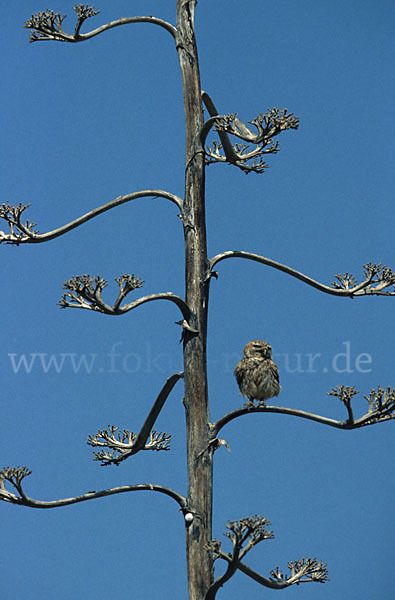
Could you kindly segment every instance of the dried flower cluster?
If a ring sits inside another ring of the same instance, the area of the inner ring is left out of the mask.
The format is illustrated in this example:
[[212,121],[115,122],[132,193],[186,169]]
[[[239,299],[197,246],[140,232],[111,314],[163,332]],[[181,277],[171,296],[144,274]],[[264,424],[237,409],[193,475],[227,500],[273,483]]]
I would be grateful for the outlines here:
[[353,274],[346,272],[347,273],[335,275],[335,281],[331,282],[331,286],[337,289],[343,289],[348,290],[353,288],[357,285],[357,281]]
[[62,24],[67,15],[61,15],[61,13],[54,13],[54,10],[47,9],[44,11],[39,11],[29,19],[25,21],[24,26],[25,28],[33,30],[29,38],[31,42],[45,39],[49,39],[63,41],[63,37],[59,34],[63,33]]
[[62,289],[67,290],[58,303],[61,308],[82,308],[110,314],[116,313],[120,309],[120,304],[127,294],[134,290],[142,287],[144,281],[132,274],[123,274],[118,278],[115,279],[119,287],[119,294],[112,308],[103,301],[102,294],[103,289],[108,286],[108,282],[98,275],[94,277],[84,273],[84,275],[74,276],[63,284]]
[[74,276],[63,284],[62,289],[68,290],[67,291],[58,303],[61,308],[74,307],[88,308],[94,310],[100,310],[100,307],[103,303],[101,294],[104,288],[108,285],[107,281],[98,275],[94,277],[87,274]]
[[[331,287],[341,290],[347,290],[354,291],[356,295],[379,293],[386,295],[395,295],[395,273],[388,267],[380,262],[381,263],[368,263],[363,266],[365,280],[358,284],[357,280],[352,273],[337,274],[334,281],[331,283]],[[382,292],[382,290],[394,284],[394,292]],[[371,284],[377,284],[374,286]]]
[[293,561],[288,563],[288,567],[290,571],[290,574],[285,574],[277,567],[269,573],[273,581],[284,583],[288,586],[294,583],[298,584],[298,583],[310,581],[323,583],[329,580],[327,576],[328,574],[327,565],[315,558],[306,557],[300,560]]
[[162,450],[166,451],[170,450],[170,445],[171,435],[165,432],[161,432],[151,431],[149,438],[141,448],[137,448],[137,443],[138,435],[126,429],[120,430],[115,426],[109,425],[107,429],[103,430],[99,430],[96,434],[87,436],[87,444],[94,447],[101,447],[108,448],[108,450],[102,450],[94,452],[95,460],[100,461],[103,466],[114,464],[118,464],[139,450],[153,450],[158,451]]
[[82,4],[77,4],[73,6],[73,10],[77,13],[77,17],[80,19],[84,20],[88,18],[92,17],[100,13],[102,11],[96,11],[94,10],[94,6],[90,6]]
[[[262,159],[263,154],[276,154],[280,148],[278,142],[273,142],[272,138],[287,129],[298,129],[299,119],[285,109],[273,108],[260,115],[248,122],[256,127],[258,133],[253,133],[238,117],[237,113],[215,117],[214,124],[217,132],[225,132],[241,139],[248,144],[237,144],[233,146],[233,156],[220,153],[223,148],[221,143],[214,141],[211,147],[206,147],[206,161],[208,165],[217,162],[231,162],[247,173],[251,172],[262,173],[269,167]],[[255,148],[250,149],[250,143],[255,144]]]
[[351,406],[351,402],[354,396],[358,394],[358,390],[353,386],[352,387],[342,385],[334,387],[327,395],[338,397],[346,407],[349,415],[348,424],[358,426],[365,426],[395,418],[395,388],[385,387],[378,386],[377,391],[373,388],[369,395],[363,395],[369,404],[369,409],[367,413],[358,419],[354,420],[353,412]]
[[36,223],[32,223],[27,220],[23,223],[21,220],[21,216],[25,209],[29,207],[31,204],[24,205],[21,203],[15,206],[11,205],[7,202],[0,205],[0,218],[4,219],[8,224],[10,228],[10,233],[8,234],[0,230],[0,243],[13,244],[17,245],[23,241],[32,237],[39,232],[34,229]]
[[270,572],[271,578],[266,578],[240,561],[256,544],[264,540],[274,538],[273,531],[268,531],[267,526],[271,524],[267,517],[256,516],[244,518],[238,521],[229,521],[226,526],[228,530],[224,535],[231,540],[233,548],[232,553],[225,553],[222,549],[220,540],[213,540],[208,544],[208,548],[212,553],[214,561],[220,558],[227,562],[227,569],[223,575],[216,579],[208,591],[205,600],[213,600],[219,588],[239,570],[246,574],[265,587],[273,589],[280,589],[304,582],[323,582],[328,581],[328,572],[326,564],[314,558],[307,557],[300,560],[296,560],[288,563],[290,574],[285,574],[277,566]]
[[243,556],[253,547],[260,542],[266,539],[273,539],[274,537],[273,532],[266,529],[266,526],[271,525],[271,522],[265,517],[258,515],[254,515],[256,516],[243,518],[238,521],[229,521],[226,525],[227,531],[224,535],[229,538],[232,542],[233,547],[242,548],[246,541],[249,540],[244,548]]
[[377,391],[373,388],[369,395],[364,395],[364,398],[369,402],[369,414],[376,418],[379,417],[381,418],[385,417],[389,418],[390,416],[395,417],[394,413],[395,409],[395,388],[386,387],[385,389],[378,385]]
[[337,397],[345,404],[349,404],[353,397],[359,393],[355,388],[355,386],[346,386],[342,385],[333,387],[331,391],[326,394],[328,395]]
[[0,500],[10,501],[12,497],[15,498],[15,496],[6,490],[4,485],[4,481],[8,481],[19,492],[20,496],[25,497],[24,493],[22,489],[22,483],[23,479],[31,474],[31,471],[25,466],[17,467],[5,467],[0,470]]
[[101,11],[95,11],[93,6],[81,4],[77,4],[72,7],[77,15],[77,23],[73,37],[63,31],[62,24],[67,15],[61,15],[61,13],[56,13],[52,10],[39,11],[29,19],[25,21],[24,27],[33,30],[30,36],[30,42],[46,40],[69,41],[77,41],[80,28],[82,24],[85,20],[98,14]]

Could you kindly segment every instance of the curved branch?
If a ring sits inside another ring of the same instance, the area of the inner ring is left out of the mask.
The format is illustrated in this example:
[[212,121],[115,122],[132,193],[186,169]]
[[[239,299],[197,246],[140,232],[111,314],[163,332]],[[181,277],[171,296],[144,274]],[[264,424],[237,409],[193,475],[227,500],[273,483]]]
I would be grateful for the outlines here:
[[[216,122],[219,115],[218,111],[208,93],[202,90],[202,99],[209,113],[211,118],[205,122],[200,133],[200,142],[203,149],[205,144],[208,133]],[[237,158],[231,142],[227,133],[223,131],[218,131],[218,133],[226,158],[229,162],[236,162]]]
[[[241,571],[253,579],[260,584],[266,587],[273,589],[283,589],[293,584],[287,583],[277,582],[267,578],[252,569],[240,561],[234,562],[225,552],[219,551],[218,553],[219,557],[228,562],[228,568],[225,574],[230,570],[230,567],[233,567],[233,573],[237,570]],[[214,583],[211,589],[210,587],[209,593],[213,588],[214,595],[210,595],[208,594],[205,600],[211,600],[215,598],[215,595],[218,588],[216,588]],[[228,577],[223,583],[230,578]]]
[[300,560],[288,562],[288,567],[290,571],[290,575],[285,574],[277,567],[270,572],[271,578],[266,578],[241,562],[242,558],[255,546],[262,541],[274,538],[273,532],[266,529],[266,525],[272,524],[267,518],[259,515],[252,516],[236,521],[230,521],[226,526],[229,531],[225,535],[231,540],[233,548],[232,554],[223,552],[220,540],[212,540],[207,547],[212,552],[214,559],[221,558],[228,563],[226,572],[211,585],[204,600],[214,600],[217,590],[239,569],[263,586],[274,589],[282,589],[294,584],[313,582],[323,582],[328,581],[328,574],[327,565],[315,558],[306,557]]
[[135,23],[149,23],[160,26],[171,34],[174,39],[175,39],[177,31],[176,27],[161,19],[150,15],[140,16],[127,18],[123,18],[110,22],[91,31],[85,34],[79,34],[75,40],[76,42],[85,41],[98,35],[103,32],[119,26]]
[[363,395],[368,402],[369,406],[368,412],[355,420],[351,404],[352,399],[359,393],[354,386],[347,386],[341,385],[333,388],[327,395],[338,397],[347,409],[348,417],[347,421],[338,421],[310,413],[301,410],[282,407],[268,406],[260,402],[255,406],[254,401],[249,401],[241,408],[231,412],[216,421],[211,427],[212,434],[215,438],[222,427],[232,420],[249,412],[268,412],[284,414],[304,418],[337,428],[349,430],[387,421],[395,418],[395,388],[378,386],[377,390],[373,388],[369,395]]
[[96,36],[103,32],[119,26],[135,23],[149,23],[160,26],[171,34],[174,40],[176,36],[177,29],[169,23],[161,19],[151,15],[139,16],[127,18],[123,17],[114,21],[110,22],[84,34],[80,34],[80,30],[81,26],[86,19],[99,13],[101,11],[94,11],[93,7],[89,7],[87,11],[92,10],[91,14],[82,14],[78,15],[78,9],[83,8],[83,5],[78,5],[74,6],[78,16],[77,25],[73,34],[68,34],[63,30],[62,23],[66,16],[59,13],[55,14],[49,9],[43,12],[39,12],[26,21],[24,27],[33,31],[30,37],[31,42],[52,40],[57,41],[73,43],[83,42]]
[[269,406],[257,406],[255,407],[244,407],[233,411],[225,415],[212,424],[211,431],[213,436],[217,436],[218,432],[227,424],[231,421],[241,416],[252,413],[271,413],[284,414],[303,418],[341,429],[351,429],[357,426],[358,420],[352,426],[349,422],[339,421],[304,411],[285,407]]
[[285,407],[269,406],[248,406],[232,411],[219,419],[211,425],[211,434],[216,437],[218,432],[229,422],[241,416],[251,413],[269,413],[284,414],[302,418],[340,429],[347,430],[357,429],[369,425],[384,422],[390,420],[395,419],[395,414],[382,414],[378,411],[369,412],[352,422],[348,419],[347,421],[339,421],[311,413],[302,410]]
[[[108,432],[100,430],[97,434],[88,436],[87,441],[88,445],[93,446],[103,446],[113,450],[110,453],[107,451],[94,452],[95,456],[94,460],[100,460],[103,466],[114,464],[118,465],[123,461],[132,456],[141,450],[169,450],[168,444],[171,437],[169,434],[158,434],[154,431],[151,431],[160,412],[165,402],[178,380],[183,377],[183,372],[178,372],[169,377],[164,384],[141,428],[140,432],[136,435],[126,429],[122,432],[128,440],[128,444],[120,440],[124,438],[115,439],[115,431],[119,429],[112,426],[108,426]],[[152,437],[150,443],[147,445],[148,436]],[[114,456],[115,452],[119,453]]]
[[190,317],[191,312],[188,306],[182,298],[176,295],[171,292],[164,292],[144,296],[134,301],[119,308],[114,314],[122,314],[128,312],[141,305],[152,301],[159,300],[167,300],[172,302],[177,305],[181,312],[184,318],[188,321]]
[[392,285],[393,281],[389,280],[388,283],[378,285],[377,288],[371,287],[373,276],[369,274],[364,281],[347,289],[339,289],[325,285],[290,267],[268,258],[250,252],[242,251],[227,251],[214,256],[209,262],[209,272],[207,277],[211,276],[214,266],[224,260],[231,258],[241,258],[250,260],[261,263],[286,273],[323,292],[331,295],[354,298],[354,296],[369,295],[381,295],[394,296],[395,292],[383,292],[381,288]]
[[86,273],[84,275],[74,276],[63,284],[63,289],[67,290],[58,303],[61,308],[80,308],[110,315],[118,315],[126,313],[143,304],[149,302],[156,300],[167,300],[173,302],[180,309],[183,319],[176,322],[185,330],[195,334],[199,332],[192,326],[193,316],[191,310],[184,300],[171,292],[157,293],[144,296],[128,304],[121,306],[121,303],[129,293],[141,287],[144,282],[133,274],[124,274],[115,280],[119,286],[120,290],[117,298],[112,306],[108,305],[102,298],[102,291],[107,285],[107,281],[100,276],[92,277]]
[[[132,302],[121,307],[112,307],[103,302],[92,304],[85,303],[73,304],[71,303],[67,304],[67,308],[82,308],[111,315],[119,315],[124,314],[146,303],[158,300],[167,300],[173,302],[180,310],[185,321],[189,323],[191,316],[191,310],[182,298],[170,292],[164,292],[144,296]],[[191,329],[189,330],[196,332],[196,330]]]
[[168,396],[179,379],[183,378],[183,372],[177,372],[167,379],[152,407],[136,439],[133,450],[134,454],[144,447],[151,430]]
[[184,496],[173,490],[164,486],[148,483],[146,484],[138,484],[121,486],[100,491],[88,492],[84,494],[74,497],[50,501],[43,501],[35,500],[27,496],[19,497],[7,491],[0,490],[0,499],[15,504],[26,506],[32,508],[47,509],[74,504],[85,501],[121,493],[137,491],[155,491],[167,495],[177,502],[181,509],[186,510],[187,506],[187,500]]
[[[323,583],[328,580],[326,566],[321,561],[317,563],[316,559],[307,559],[311,562],[307,565],[312,567],[312,572],[307,574],[309,578],[303,580],[304,572],[304,565],[301,565],[300,572],[293,575],[282,581],[278,580],[269,579],[258,573],[250,567],[239,561],[237,567],[238,569],[258,583],[268,588],[275,589],[283,589],[294,584],[317,582],[318,583]],[[304,561],[296,561],[301,563]]]
[[[113,200],[85,214],[71,222],[59,228],[46,233],[41,234],[33,231],[28,228],[19,220],[16,222],[11,222],[11,234],[7,235],[0,231],[0,242],[20,244],[21,243],[39,243],[48,241],[56,238],[72,230],[99,215],[111,209],[139,198],[148,197],[161,197],[169,200],[177,206],[182,212],[183,200],[177,196],[168,192],[161,190],[143,190],[123,196],[120,196]],[[5,206],[3,211],[5,216],[1,217],[10,222],[7,208],[12,209],[13,207]],[[19,236],[12,231],[15,226],[22,232],[23,236]],[[23,210],[28,206],[24,206]]]
[[207,592],[204,600],[214,600],[218,591],[227,581],[231,579],[237,570],[238,566],[237,558],[233,554],[232,558],[231,558],[220,550],[218,552],[219,557],[224,558],[227,562],[227,568],[225,572],[219,577],[218,577],[210,587]]

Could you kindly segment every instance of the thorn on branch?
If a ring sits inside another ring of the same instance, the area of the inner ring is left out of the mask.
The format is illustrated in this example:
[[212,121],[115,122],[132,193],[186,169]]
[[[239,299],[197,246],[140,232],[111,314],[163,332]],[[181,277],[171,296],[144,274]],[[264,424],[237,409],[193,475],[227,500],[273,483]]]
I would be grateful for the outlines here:
[[[109,449],[94,452],[95,460],[100,461],[102,466],[107,466],[113,464],[117,465],[124,460],[138,451],[135,447],[138,435],[131,431],[124,429],[119,431],[119,427],[108,425],[108,429],[100,430],[94,435],[88,435],[87,440],[87,444],[94,447],[103,447]],[[163,433],[152,430],[147,441],[141,450],[170,451],[170,445],[171,435],[165,432]]]

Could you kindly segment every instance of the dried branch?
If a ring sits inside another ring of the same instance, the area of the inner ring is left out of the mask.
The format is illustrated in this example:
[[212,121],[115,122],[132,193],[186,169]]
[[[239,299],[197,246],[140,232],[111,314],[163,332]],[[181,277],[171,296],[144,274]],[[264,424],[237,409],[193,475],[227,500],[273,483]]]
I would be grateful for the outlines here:
[[[95,460],[100,461],[102,466],[107,466],[113,464],[117,465],[130,456],[136,453],[134,449],[138,435],[124,428],[120,432],[118,427],[108,425],[108,429],[104,430],[99,430],[95,435],[88,435],[87,444],[94,447],[104,447],[108,449],[94,452]],[[171,434],[159,432],[152,430],[145,444],[140,450],[154,450],[158,451],[162,450],[169,451],[170,447]]]
[[[208,279],[214,274],[213,269],[215,265],[224,260],[231,258],[241,258],[261,263],[286,273],[323,292],[332,295],[353,298],[357,296],[374,295],[395,296],[395,273],[389,268],[384,265],[371,263],[364,264],[364,269],[365,279],[357,285],[352,274],[337,275],[338,283],[334,282],[331,287],[324,285],[296,270],[271,259],[259,255],[244,251],[227,251],[214,256],[209,262],[209,270],[207,276]],[[394,291],[390,292],[382,290],[394,284]]]
[[[220,153],[221,145],[224,151],[227,161],[232,162],[237,161],[237,156],[230,141],[228,134],[222,130],[218,130],[218,134],[222,144],[215,141],[213,143],[213,151],[218,158],[220,158]],[[202,91],[202,99],[209,113],[210,117],[220,116],[216,108],[212,99],[207,92]],[[204,146],[206,137],[210,131],[206,131],[205,138],[201,140],[202,147]]]
[[[41,501],[30,498],[21,489],[21,480],[32,472],[25,467],[5,467],[0,470],[0,500],[33,508],[46,509],[69,505],[85,501],[126,492],[143,491],[155,491],[166,495],[174,499],[178,504],[185,515],[189,510],[187,500],[184,496],[173,490],[164,486],[149,483],[121,486],[100,491],[89,492],[75,497],[51,501]],[[4,481],[9,481],[18,492],[19,496],[12,493],[5,489]]]
[[128,294],[143,285],[144,281],[132,274],[123,274],[118,278],[115,279],[119,287],[119,293],[113,305],[111,306],[104,302],[102,296],[102,291],[108,285],[107,281],[98,275],[94,277],[87,274],[72,277],[65,282],[61,288],[66,290],[58,303],[61,308],[80,308],[111,315],[118,315],[125,314],[143,304],[156,300],[167,300],[172,302],[178,306],[184,319],[176,324],[180,324],[184,329],[197,334],[197,330],[191,325],[191,311],[183,299],[170,292],[158,293],[144,296],[128,304],[121,306],[121,303]]
[[252,413],[269,413],[284,414],[302,418],[340,429],[346,430],[357,429],[362,427],[395,419],[395,388],[388,387],[385,389],[379,386],[377,391],[373,389],[369,396],[363,396],[369,403],[369,408],[368,412],[357,419],[354,418],[351,406],[351,399],[358,393],[353,386],[347,387],[343,385],[332,389],[328,394],[339,398],[346,406],[348,413],[348,419],[344,421],[339,421],[297,409],[285,407],[269,406],[259,403],[256,405],[252,402],[246,403],[242,408],[234,410],[222,417],[212,424],[210,434],[215,438],[221,429],[229,422],[241,416]]
[[137,451],[145,445],[148,436],[166,400],[167,399],[176,383],[184,376],[183,372],[176,372],[167,379],[156,399],[137,437],[135,444],[135,451]]
[[230,521],[225,525],[229,531],[224,534],[231,540],[233,549],[232,554],[226,554],[222,551],[221,542],[218,540],[212,540],[208,545],[207,549],[212,552],[214,560],[222,558],[228,562],[227,570],[218,578],[214,582],[209,589],[204,600],[213,600],[220,587],[234,575],[240,563],[240,559],[254,546],[265,539],[271,539],[275,536],[266,529],[266,525],[270,525],[270,521],[264,517],[256,515],[255,516],[242,519],[239,521]]
[[317,559],[308,557],[288,563],[291,574],[283,574],[281,570],[277,567],[270,572],[271,578],[267,579],[243,563],[239,563],[238,569],[265,587],[276,589],[283,589],[295,584],[314,582],[319,583],[324,583],[329,580],[327,565],[321,561],[317,561]]
[[73,8],[77,15],[77,23],[73,34],[67,34],[62,27],[62,23],[66,16],[48,9],[42,12],[38,12],[25,22],[24,27],[32,30],[30,37],[30,42],[51,40],[74,43],[85,41],[107,30],[123,25],[134,23],[150,23],[159,26],[167,30],[174,39],[177,31],[174,26],[161,19],[149,15],[118,19],[89,32],[85,34],[80,33],[81,25],[88,19],[100,13],[100,11],[95,11],[93,6],[81,4],[76,4]]
[[232,553],[224,553],[220,540],[214,540],[208,544],[208,548],[212,553],[214,561],[220,558],[227,562],[227,569],[223,575],[216,579],[206,594],[205,600],[214,600],[217,592],[234,574],[238,569],[245,573],[263,586],[273,589],[282,589],[291,585],[307,582],[324,582],[328,580],[328,572],[325,564],[315,558],[306,558],[287,563],[291,574],[285,574],[277,567],[270,572],[271,578],[264,577],[240,561],[255,545],[264,540],[274,538],[273,532],[267,530],[266,526],[271,524],[267,518],[256,515],[256,516],[242,519],[238,521],[230,521],[226,526],[229,531],[224,534],[231,540],[233,549]]
[[177,196],[168,192],[161,190],[143,190],[123,196],[119,196],[114,200],[99,207],[87,213],[75,220],[59,228],[46,233],[40,234],[33,228],[35,224],[28,221],[22,224],[21,217],[22,212],[31,204],[25,205],[10,206],[8,202],[0,206],[0,218],[2,218],[10,225],[10,233],[6,235],[4,231],[0,231],[0,243],[2,243],[18,245],[22,243],[39,243],[48,241],[56,238],[74,229],[82,224],[111,209],[136,199],[146,197],[161,197],[169,200],[177,206],[182,212],[183,200]]
[[[215,141],[211,147],[206,147],[205,151],[207,164],[212,164],[218,162],[227,162],[237,166],[247,174],[252,171],[259,173],[263,172],[269,167],[262,159],[263,154],[276,154],[279,150],[279,142],[273,142],[273,137],[277,136],[280,132],[289,129],[298,129],[299,119],[285,109],[281,111],[277,108],[268,109],[267,113],[259,115],[249,123],[255,126],[257,133],[253,133],[239,118],[237,114],[219,115],[210,96],[204,91],[202,97],[211,117],[204,124],[199,134],[199,144],[203,149],[208,135],[212,127],[216,128],[222,144]],[[227,134],[235,136],[247,143],[232,145]],[[256,146],[251,149],[249,144]],[[223,148],[224,154],[220,154]]]
[[114,464],[118,466],[120,462],[135,454],[141,450],[170,450],[169,444],[171,437],[168,433],[156,433],[152,428],[165,402],[178,380],[183,377],[183,372],[177,372],[167,379],[152,407],[140,431],[137,435],[130,431],[125,429],[116,434],[119,428],[109,425],[107,430],[99,430],[97,434],[88,436],[87,441],[88,445],[105,447],[110,450],[95,452],[95,456],[94,460],[100,460],[103,466]]

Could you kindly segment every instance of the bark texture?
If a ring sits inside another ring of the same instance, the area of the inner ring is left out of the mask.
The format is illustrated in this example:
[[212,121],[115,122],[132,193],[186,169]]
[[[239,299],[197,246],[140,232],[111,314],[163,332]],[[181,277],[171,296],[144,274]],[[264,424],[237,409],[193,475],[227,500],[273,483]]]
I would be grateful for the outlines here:
[[213,575],[212,559],[206,543],[211,540],[212,506],[212,451],[209,445],[209,415],[207,385],[206,352],[208,285],[205,281],[208,265],[206,242],[204,156],[195,143],[203,123],[203,115],[198,57],[194,29],[194,1],[177,0],[177,30],[176,43],[182,76],[186,132],[185,192],[183,218],[185,241],[185,263],[186,301],[193,314],[191,324],[198,330],[198,334],[184,332],[184,368],[188,474],[188,503],[194,514],[193,522],[186,527],[186,542],[189,588],[189,600],[203,600],[212,581]]

